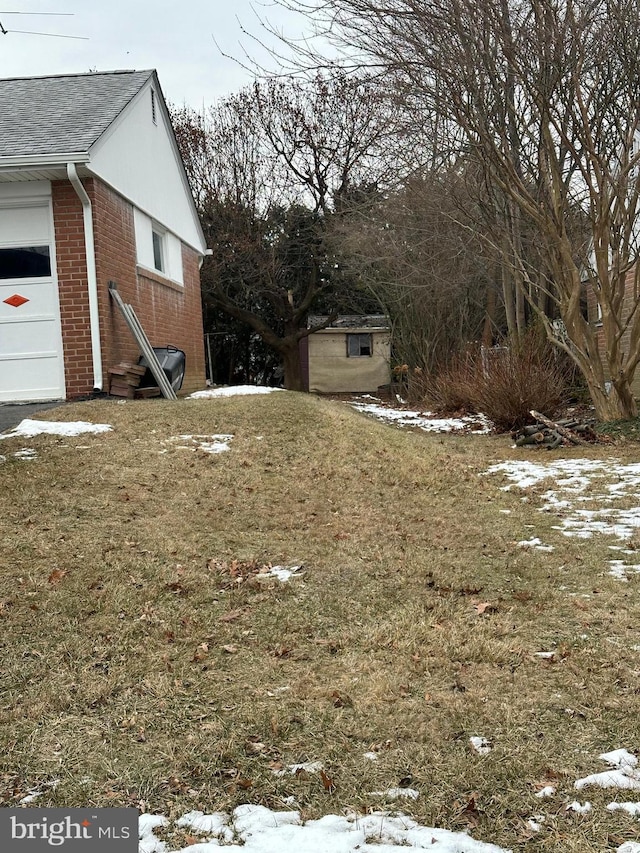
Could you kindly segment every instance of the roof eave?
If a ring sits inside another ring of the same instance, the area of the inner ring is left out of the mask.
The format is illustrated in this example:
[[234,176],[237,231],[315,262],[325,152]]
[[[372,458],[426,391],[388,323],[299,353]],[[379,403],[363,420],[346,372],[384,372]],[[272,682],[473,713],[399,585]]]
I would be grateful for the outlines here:
[[67,152],[56,154],[16,155],[0,157],[0,171],[26,171],[34,169],[52,168],[62,166],[69,162],[73,162],[77,164],[87,164],[90,160],[90,156],[88,152]]

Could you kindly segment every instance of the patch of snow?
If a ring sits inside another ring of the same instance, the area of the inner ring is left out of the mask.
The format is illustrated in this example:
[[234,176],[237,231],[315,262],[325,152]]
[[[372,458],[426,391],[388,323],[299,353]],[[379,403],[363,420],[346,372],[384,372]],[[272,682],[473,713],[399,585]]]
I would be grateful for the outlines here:
[[556,792],[556,788],[552,785],[548,785],[543,788],[539,791],[535,793],[536,797],[541,799],[553,796]]
[[216,837],[224,842],[229,843],[233,840],[234,834],[233,830],[229,826],[229,816],[224,813],[205,814],[200,811],[193,811],[186,814],[176,821],[176,825],[180,827],[186,827],[198,833]]
[[553,659],[555,655],[555,652],[551,651],[540,651],[538,652],[533,652],[534,656],[539,657],[543,659]]
[[544,545],[539,538],[535,537],[529,540],[523,540],[516,543],[516,546],[523,549],[533,549],[546,552],[551,552],[554,550],[554,546],[548,545]]
[[624,749],[620,749],[602,754],[598,757],[616,769],[590,775],[576,781],[573,785],[578,791],[590,786],[605,788],[617,788],[625,790],[640,790],[640,773],[637,768],[638,760],[636,756]]
[[531,818],[527,820],[527,825],[529,829],[535,832],[539,832],[542,830],[545,819],[545,815],[535,815]]
[[224,397],[254,395],[269,394],[276,391],[281,391],[281,388],[262,386],[242,385],[240,386],[228,386],[195,392],[188,396],[186,399],[208,399]]
[[469,738],[469,740],[472,747],[478,754],[483,755],[490,753],[492,748],[488,740],[485,737],[473,736]]
[[608,574],[620,580],[625,581],[629,580],[628,573],[635,574],[640,573],[640,565],[636,564],[631,565],[622,560],[607,561],[611,568],[608,573]]
[[[291,853],[302,850],[308,853],[389,853],[398,849],[436,850],[440,853],[509,853],[495,845],[475,840],[465,833],[422,826],[404,814],[390,816],[383,812],[361,815],[350,813],[343,815],[327,815],[317,820],[303,822],[298,811],[273,811],[261,805],[244,805],[237,807],[230,818],[219,814],[213,815],[210,823],[206,823],[208,816],[198,812],[190,813],[190,819],[209,828],[205,832],[213,836],[211,840],[194,844],[182,849],[194,853],[213,853],[223,847],[230,850],[241,850],[245,853]],[[140,819],[141,853],[167,853],[166,845],[157,839],[153,842],[153,828],[168,825],[164,817],[142,815]],[[230,831],[235,841],[228,841]],[[143,826],[143,819],[151,817]]]
[[623,843],[619,848],[618,846],[616,853],[640,853],[640,843],[631,841],[628,841]]
[[288,765],[286,768],[273,771],[274,775],[283,776],[288,774],[295,775],[301,772],[312,773],[318,773],[325,767],[321,761],[313,761],[315,762],[310,762]]
[[[212,454],[216,454],[230,450],[229,443],[234,436],[230,434],[196,435],[185,434],[170,438],[164,443],[174,443],[177,449],[185,449],[194,451],[199,450]],[[182,442],[180,445],[176,442]]]
[[364,758],[370,761],[377,761],[378,759],[378,754],[375,752],[365,752],[363,755]]
[[112,431],[112,426],[107,424],[95,424],[83,421],[71,422],[53,422],[30,419],[25,419],[10,431],[0,434],[0,439],[23,437],[31,438],[41,434],[65,436],[76,436],[85,433],[93,433],[98,434]]
[[33,460],[37,459],[37,453],[35,449],[31,448],[24,448],[19,451],[15,452],[13,455],[15,458],[24,460],[25,461]]
[[261,572],[256,576],[258,580],[271,578],[275,578],[281,582],[288,582],[293,577],[301,577],[304,573],[301,565],[295,565],[290,567],[278,566],[274,566],[265,572]]
[[382,797],[389,800],[404,799],[417,799],[419,796],[419,791],[411,788],[403,788],[397,787],[382,791],[377,791],[369,792],[370,796]]
[[156,837],[153,830],[159,827],[167,826],[169,822],[166,817],[159,815],[141,814],[138,821],[139,831],[139,853],[166,853],[167,849],[166,844]]
[[468,416],[457,418],[438,418],[430,412],[424,412],[402,409],[396,409],[375,403],[362,403],[355,400],[348,403],[356,410],[374,417],[384,422],[402,426],[413,426],[429,432],[451,432],[463,430],[479,434],[485,434],[490,432],[492,426],[484,415]]
[[612,811],[622,810],[634,817],[640,818],[640,802],[613,802],[607,805],[607,810]]
[[566,810],[574,812],[578,814],[588,814],[592,809],[591,803],[587,801],[583,804],[582,804],[577,801],[574,801],[566,805]]

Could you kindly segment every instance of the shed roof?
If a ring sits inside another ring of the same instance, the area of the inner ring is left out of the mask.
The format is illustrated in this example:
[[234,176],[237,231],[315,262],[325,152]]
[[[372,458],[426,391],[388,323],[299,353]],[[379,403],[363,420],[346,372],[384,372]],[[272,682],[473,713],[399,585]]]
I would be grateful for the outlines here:
[[87,152],[152,76],[154,71],[122,71],[41,77],[0,79],[0,157],[10,157]]
[[[332,329],[389,329],[391,325],[388,315],[341,315],[325,328]],[[321,324],[327,320],[328,316],[309,316],[308,321],[308,326],[310,327]]]

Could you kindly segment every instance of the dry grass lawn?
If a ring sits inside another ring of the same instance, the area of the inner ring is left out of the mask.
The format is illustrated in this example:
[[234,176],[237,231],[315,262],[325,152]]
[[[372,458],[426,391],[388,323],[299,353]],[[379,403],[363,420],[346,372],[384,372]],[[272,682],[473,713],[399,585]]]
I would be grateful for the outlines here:
[[[428,825],[470,831],[474,837],[511,848],[602,853],[638,836],[638,821],[603,807],[614,799],[640,799],[634,792],[573,791],[574,780],[605,768],[596,756],[617,747],[639,751],[640,575],[623,584],[604,571],[611,539],[571,540],[552,528],[557,519],[537,511],[538,493],[501,492],[502,476],[479,477],[492,463],[511,458],[612,455],[636,459],[638,445],[557,452],[513,450],[507,438],[412,433],[385,426],[334,402],[284,392],[267,396],[179,402],[83,403],[44,413],[43,418],[111,423],[112,433],[65,438],[48,436],[0,441],[7,461],[0,465],[0,625],[2,631],[0,796],[8,807],[38,789],[37,805],[130,805],[175,816],[189,809],[228,810],[245,801],[282,809],[290,796],[306,818],[348,809],[378,809],[385,802],[371,793],[409,784],[421,794],[394,806]],[[229,451],[214,455],[188,448],[179,435],[233,434]],[[260,566],[303,564],[304,574],[286,583],[255,576]],[[325,773],[275,774],[289,764],[321,760]],[[535,535],[556,548],[550,553],[520,549],[515,543]],[[566,812],[565,804],[577,798],[594,803],[590,816]],[[494,748],[487,756],[470,749],[470,736],[485,736]],[[534,813],[547,816],[541,832],[534,833],[526,822]],[[37,450],[30,462],[11,455],[25,446]],[[542,801],[534,793],[548,783],[558,791]],[[555,648],[553,661],[534,655]]]

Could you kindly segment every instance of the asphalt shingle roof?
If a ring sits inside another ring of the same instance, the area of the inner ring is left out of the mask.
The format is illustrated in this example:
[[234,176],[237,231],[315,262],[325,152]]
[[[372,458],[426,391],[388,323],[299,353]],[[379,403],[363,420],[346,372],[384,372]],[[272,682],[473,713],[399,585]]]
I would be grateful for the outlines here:
[[118,71],[114,72],[29,78],[0,79],[0,157],[6,157],[87,152],[152,75],[152,71]]

